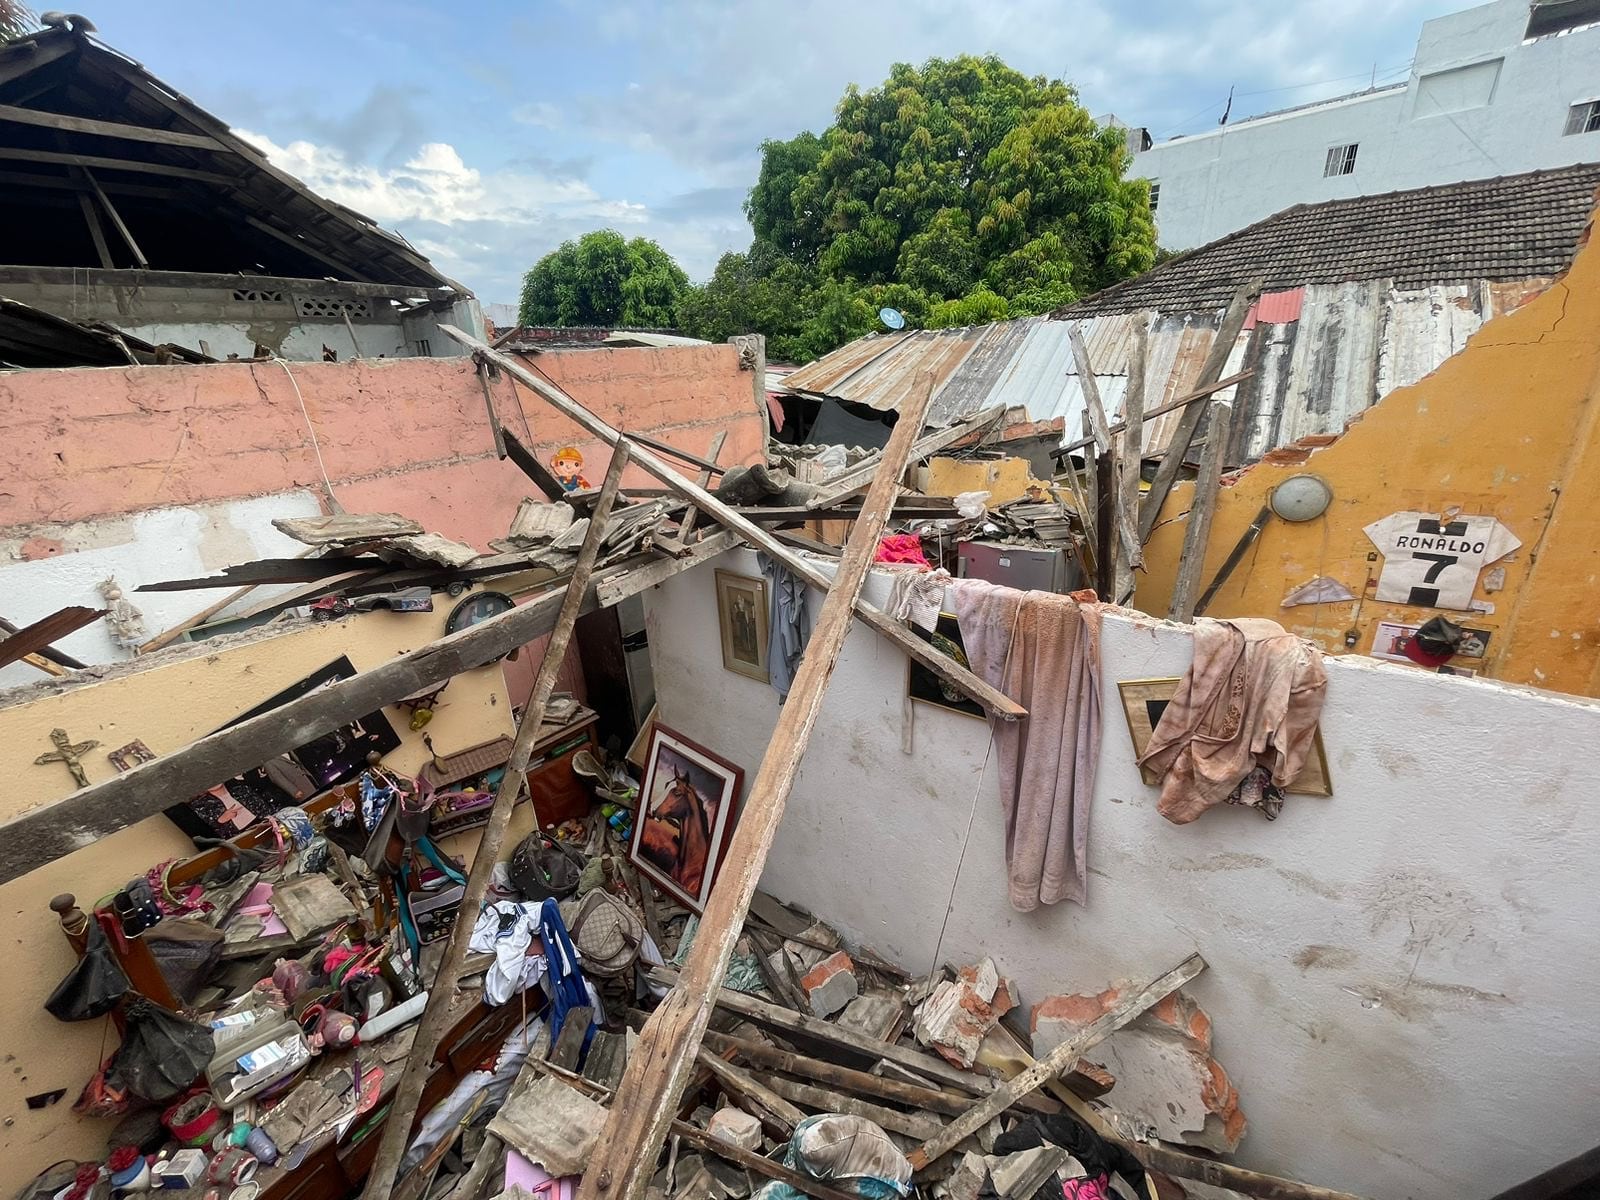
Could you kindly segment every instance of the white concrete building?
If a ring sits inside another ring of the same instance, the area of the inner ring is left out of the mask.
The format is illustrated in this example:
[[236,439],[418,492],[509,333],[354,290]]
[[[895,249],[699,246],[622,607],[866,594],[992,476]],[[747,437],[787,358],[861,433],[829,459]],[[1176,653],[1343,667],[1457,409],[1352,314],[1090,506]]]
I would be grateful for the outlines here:
[[1600,160],[1600,3],[1497,1],[1424,23],[1407,81],[1249,119],[1152,145],[1135,157],[1132,174],[1151,180],[1160,245],[1176,251],[1207,243],[1293,205],[1512,174]]

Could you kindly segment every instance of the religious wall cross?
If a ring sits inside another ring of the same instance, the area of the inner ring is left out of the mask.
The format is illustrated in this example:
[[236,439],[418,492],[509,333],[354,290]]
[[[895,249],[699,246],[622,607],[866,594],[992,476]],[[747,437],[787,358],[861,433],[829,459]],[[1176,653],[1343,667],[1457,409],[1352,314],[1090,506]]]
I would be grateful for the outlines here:
[[79,788],[88,787],[89,780],[80,760],[81,756],[98,747],[100,743],[94,739],[73,745],[65,729],[55,728],[50,732],[50,739],[57,749],[40,755],[34,760],[38,766],[60,761],[66,764]]

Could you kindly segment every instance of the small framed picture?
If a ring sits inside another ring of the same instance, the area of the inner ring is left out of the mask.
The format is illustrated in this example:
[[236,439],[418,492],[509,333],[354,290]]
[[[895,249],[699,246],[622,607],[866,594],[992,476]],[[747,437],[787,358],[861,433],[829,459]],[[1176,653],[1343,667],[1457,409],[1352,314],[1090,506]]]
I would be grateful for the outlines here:
[[[1177,677],[1123,681],[1118,684],[1136,760],[1145,753],[1153,737],[1154,730],[1181,683]],[[1300,774],[1285,790],[1290,793],[1326,796],[1332,796],[1331,778],[1320,728],[1315,733],[1314,748]],[[1157,787],[1161,782],[1161,776],[1149,766],[1140,764],[1141,776],[1146,784]]]
[[703,912],[735,823],[743,770],[657,722],[652,726],[638,811],[628,857],[641,872],[698,915]]
[[[987,715],[982,706],[926,666],[914,660],[908,660],[908,693],[911,699],[985,720]],[[935,628],[932,632],[913,626],[912,631],[962,667],[970,669],[957,617],[954,613],[942,612],[937,617]]]
[[723,666],[727,669],[764,683],[770,682],[768,663],[769,617],[766,579],[742,575],[718,569],[715,576]]

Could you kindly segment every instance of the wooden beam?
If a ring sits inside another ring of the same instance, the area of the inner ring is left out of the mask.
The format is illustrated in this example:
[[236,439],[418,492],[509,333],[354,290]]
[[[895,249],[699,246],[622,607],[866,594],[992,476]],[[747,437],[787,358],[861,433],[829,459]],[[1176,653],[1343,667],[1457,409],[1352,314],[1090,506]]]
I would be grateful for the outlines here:
[[193,180],[230,188],[238,187],[238,179],[216,172],[143,161],[54,151],[0,147],[0,159],[29,162],[43,162],[82,167],[94,167]]
[[[460,297],[448,288],[293,277],[129,269],[108,270],[83,268],[0,265],[0,284],[15,283],[73,285],[80,287],[115,287],[135,289],[244,289],[355,296],[406,301],[419,299],[444,303]],[[105,180],[106,190],[120,192],[132,186]],[[160,190],[152,188],[138,194],[159,194]]]
[[48,66],[52,63],[80,53],[81,45],[77,38],[66,36],[55,36],[43,45],[37,42],[29,43],[28,48],[16,47],[7,55],[8,61],[0,65],[0,85],[5,85]]
[[94,245],[97,257],[104,268],[115,269],[115,263],[110,254],[103,227],[91,196],[87,191],[79,191],[76,196]]
[[373,556],[359,556],[347,558],[309,558],[310,546],[306,553],[286,559],[264,559],[224,568],[222,574],[205,577],[159,581],[139,585],[137,592],[167,592],[276,584],[301,583],[324,579],[352,572],[387,571],[400,569],[397,565]]
[[[985,430],[1003,417],[1007,405],[999,404],[983,410],[973,416],[944,429],[921,437],[912,447],[907,463],[918,462],[977,432]],[[821,489],[806,506],[812,509],[828,508],[869,483],[877,471],[883,454],[882,450],[874,452],[861,462],[821,482]]]
[[840,1113],[866,1118],[883,1128],[912,1138],[927,1139],[938,1136],[944,1123],[935,1116],[925,1112],[904,1112],[868,1102],[827,1088],[787,1079],[777,1075],[758,1074],[751,1077],[784,1100],[805,1106],[819,1113]]
[[[1114,602],[1118,601],[1117,576],[1123,564],[1138,556],[1138,539],[1132,518],[1124,511],[1121,484],[1123,468],[1098,389],[1098,383],[1080,327],[1076,322],[1069,324],[1068,338],[1085,404],[1085,411],[1096,449],[1094,501],[1095,505],[1095,556],[1099,567],[1100,595]],[[1099,536],[1101,514],[1108,522],[1107,536]]]
[[[260,584],[250,583],[237,589],[222,599],[206,607],[137,647],[135,653],[141,655],[157,650],[171,643],[188,631],[206,622],[253,591]],[[316,552],[316,547],[307,547],[295,557],[307,558]]]
[[529,478],[546,498],[553,503],[565,500],[567,492],[532,451],[523,446],[519,439],[509,430],[502,429],[501,433],[506,454]]
[[136,267],[148,270],[149,262],[118,211],[112,203],[90,170],[82,168],[84,176],[133,255]]
[[637,1052],[630,1059],[597,1150],[579,1188],[579,1200],[642,1200],[671,1120],[671,1105],[686,1084],[712,1009],[710,1002],[727,968],[821,707],[826,688],[853,622],[853,606],[869,574],[901,472],[931,400],[935,383],[930,373],[922,378],[915,398],[907,403],[884,451],[883,469],[875,478],[807,644],[805,654],[740,812],[739,820],[677,984],[643,1028]]
[[965,1138],[975,1133],[1008,1108],[1019,1095],[1034,1092],[1072,1067],[1085,1051],[1102,1041],[1202,972],[1206,964],[1199,955],[1192,955],[1181,964],[1134,994],[1118,1002],[1113,1008],[1016,1076],[1006,1082],[962,1116],[951,1122],[938,1136],[927,1141],[908,1156],[914,1169],[921,1170],[947,1153]]
[[[36,807],[0,825],[0,884],[11,880],[171,806],[173,796],[190,796],[407,696],[498,659],[551,631],[565,591],[558,585],[510,611],[289,702],[259,716],[226,728],[119,776]],[[595,597],[597,583],[629,575],[637,565],[654,561],[641,556],[604,571],[585,591],[584,613],[601,607]],[[671,563],[681,571],[699,564],[703,557],[698,554]]]
[[845,1191],[786,1167],[770,1159],[709,1135],[705,1131],[684,1122],[673,1120],[670,1131],[704,1153],[710,1153],[767,1179],[783,1183],[818,1200],[860,1200],[855,1193]]
[[[602,488],[527,703],[518,724],[509,762],[503,773],[470,872],[440,967],[429,987],[429,997],[391,1105],[377,1153],[362,1194],[365,1200],[378,1200],[390,1196],[439,1044],[454,1022],[454,1011],[474,926],[502,849],[519,792],[527,786],[526,773],[597,561],[630,449],[625,441],[614,448]],[[567,1018],[587,1023],[592,1010],[574,1009]],[[564,1026],[560,1036],[565,1039],[570,1031]]]
[[[711,998],[716,1007],[779,1031],[815,1039],[870,1060],[886,1059],[946,1086],[954,1087],[975,1096],[987,1096],[996,1089],[996,1082],[988,1076],[956,1068],[937,1056],[909,1047],[868,1037],[839,1024],[794,1011],[727,988],[722,988]],[[673,968],[653,967],[646,973],[653,983],[672,985],[680,975]]]
[[1258,538],[1272,514],[1271,505],[1263,505],[1251,523],[1243,533],[1194,607],[1194,615],[1198,616],[1206,611],[1217,593],[1226,582],[1242,560],[1245,554]]
[[[1185,411],[1169,441],[1166,452],[1143,499],[1139,516],[1139,536],[1142,543],[1147,541],[1181,467],[1204,411],[1204,406],[1194,406]],[[1232,298],[1196,382],[1196,391],[1211,385],[1220,378],[1249,313],[1264,285],[1264,280],[1258,277],[1241,285]]]
[[727,469],[717,464],[714,458],[707,459],[673,446],[665,442],[637,432],[628,432],[627,437],[660,453],[701,469],[702,473],[724,474]]
[[55,612],[44,618],[6,634],[0,642],[0,668],[32,654],[44,651],[54,642],[69,635],[105,615],[106,611],[82,606],[69,606]]
[[[825,591],[832,587],[832,580],[812,563],[702,488],[682,476],[647,448],[636,448],[633,460],[716,520],[768,554],[811,585]],[[857,597],[854,610],[861,620],[896,643],[907,654],[1002,719],[1015,719],[1026,715],[1026,709],[943,654],[876,607]],[[523,368],[519,362],[450,325],[441,324],[441,331],[501,368],[516,381],[524,384],[601,440],[613,445],[622,435],[552,383]]]
[[[697,507],[690,505],[680,523],[676,536],[679,541],[686,544],[694,529],[701,512]],[[712,464],[717,463],[729,433],[725,429],[717,432],[714,436],[707,452],[707,461]],[[709,488],[713,469],[709,467],[702,470],[696,481],[700,488]]]
[[1144,566],[1142,545],[1137,532],[1139,492],[1141,479],[1143,422],[1148,351],[1149,313],[1140,313],[1135,317],[1123,411],[1123,430],[1114,435],[1116,447],[1114,457],[1118,470],[1116,516],[1119,532],[1119,552],[1116,558],[1111,600],[1118,605],[1129,604],[1136,587],[1135,571]]
[[[736,506],[733,511],[754,522],[769,523],[816,520],[855,519],[862,511],[860,507],[845,502],[817,510],[806,506]],[[907,496],[896,499],[890,519],[933,518],[955,519],[958,515],[952,500],[943,497]]]
[[1182,622],[1192,622],[1218,497],[1225,453],[1231,431],[1234,408],[1231,401],[1212,401],[1206,439],[1199,471],[1194,484],[1183,545],[1169,610],[1169,619]]
[[66,132],[90,134],[134,141],[218,151],[229,150],[220,142],[211,136],[150,128],[109,121],[97,120],[0,104],[0,121],[42,127]]
[[[1142,418],[1143,422],[1148,423],[1157,417],[1188,406],[1206,398],[1226,388],[1235,386],[1254,376],[1255,369],[1243,371],[1185,395],[1167,404],[1145,411]],[[1058,461],[1076,451],[1092,446],[1095,439],[1089,436],[1053,449],[1049,453]],[[1123,433],[1127,428],[1126,422],[1119,421],[1111,425],[1111,434]]]
[[[72,669],[84,669],[87,665],[81,661],[58,650],[51,646],[45,646],[38,649],[37,656],[57,666]],[[16,634],[22,627],[0,616],[0,635]]]
[[725,1061],[702,1046],[697,1053],[697,1061],[713,1075],[729,1092],[757,1110],[752,1113],[778,1137],[786,1139],[793,1133],[794,1129],[807,1115],[787,1099],[748,1072]]
[[507,447],[492,395],[491,384],[491,377],[495,370],[489,363],[478,363],[477,371],[483,393],[497,457],[502,460],[507,457]]
[[371,282],[370,276],[348,262],[329,253],[292,234],[276,228],[268,222],[247,214],[244,218],[246,224],[305,255],[339,272],[341,277],[361,282]]

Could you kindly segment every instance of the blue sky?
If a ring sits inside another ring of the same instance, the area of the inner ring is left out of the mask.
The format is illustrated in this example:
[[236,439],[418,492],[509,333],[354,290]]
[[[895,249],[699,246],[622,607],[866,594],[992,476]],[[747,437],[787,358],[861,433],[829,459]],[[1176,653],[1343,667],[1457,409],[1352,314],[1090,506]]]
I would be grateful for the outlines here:
[[674,4],[477,1],[469,4],[280,0],[270,5],[190,0],[100,0],[87,12],[105,40],[266,148],[276,161],[314,187],[399,231],[486,302],[515,300],[523,271],[563,240],[604,225],[659,240],[696,280],[708,276],[721,252],[745,248],[751,234],[739,206],[757,171],[760,141],[825,127],[845,85],[880,83],[893,62],[993,51],[1022,72],[1066,78],[1096,116],[1109,112],[1160,137],[1212,127],[1233,84],[1235,118],[1365,87],[1375,67],[1380,81],[1403,79],[1422,20],[1470,6],[1460,0],[1349,0],[1337,5],[1296,0],[1270,5],[1232,0],[818,0],[814,3],[694,0]]

